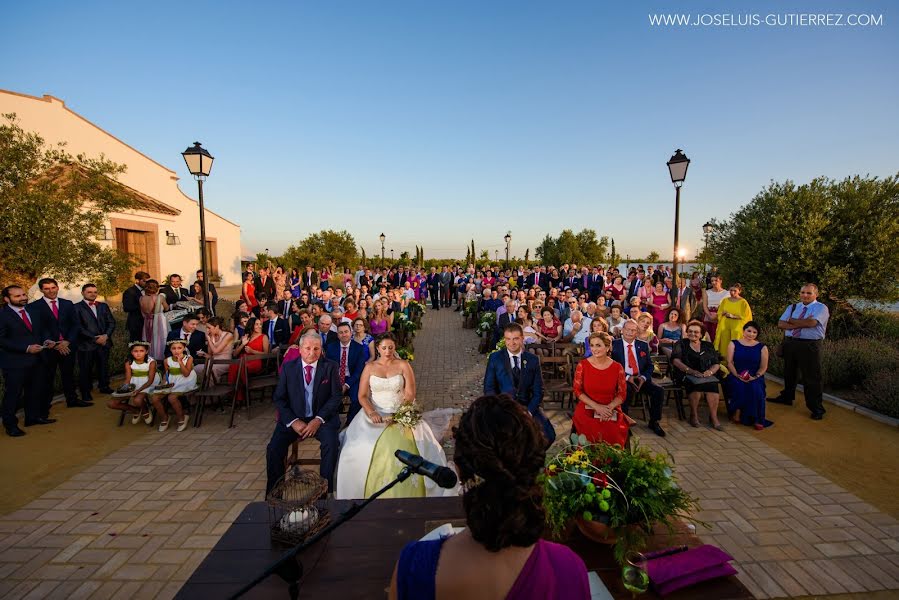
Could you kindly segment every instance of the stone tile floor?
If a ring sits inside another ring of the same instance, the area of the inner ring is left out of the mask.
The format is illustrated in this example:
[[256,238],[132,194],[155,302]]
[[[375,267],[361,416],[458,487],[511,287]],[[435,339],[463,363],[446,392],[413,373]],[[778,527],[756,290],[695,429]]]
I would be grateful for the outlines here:
[[[249,422],[240,414],[233,429],[227,429],[225,416],[208,415],[201,429],[146,435],[89,467],[21,509],[0,518],[0,598],[128,598],[171,598],[247,503],[261,498],[264,487],[264,449],[273,427],[273,410],[257,406]],[[691,428],[673,418],[663,423],[669,435],[661,440],[639,424],[635,430],[641,443],[673,455],[680,483],[700,498],[703,510],[696,516],[711,526],[698,532],[702,539],[733,554],[740,579],[759,598],[899,589],[899,522],[764,443],[763,437],[731,426],[724,432]],[[477,338],[471,330],[462,330],[458,312],[429,310],[416,341],[414,367],[424,408],[464,408],[479,392],[486,358],[476,353]],[[548,411],[561,436],[571,427],[564,411]],[[318,454],[316,443],[303,443],[300,457],[313,458]]]

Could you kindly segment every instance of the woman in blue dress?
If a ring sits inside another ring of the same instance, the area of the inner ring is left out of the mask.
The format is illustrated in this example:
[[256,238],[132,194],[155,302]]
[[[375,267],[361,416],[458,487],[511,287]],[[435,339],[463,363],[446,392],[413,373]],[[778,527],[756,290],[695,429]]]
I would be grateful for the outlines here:
[[766,390],[764,375],[768,367],[768,348],[762,343],[758,341],[759,327],[755,321],[749,321],[744,325],[742,338],[730,342],[727,351],[727,364],[729,375],[726,380],[729,389],[728,412],[732,422],[751,426],[760,431],[774,423],[765,419]]
[[301,291],[301,283],[300,276],[297,269],[293,268],[291,271],[290,276],[288,282],[290,288],[291,294],[294,299],[299,299]]

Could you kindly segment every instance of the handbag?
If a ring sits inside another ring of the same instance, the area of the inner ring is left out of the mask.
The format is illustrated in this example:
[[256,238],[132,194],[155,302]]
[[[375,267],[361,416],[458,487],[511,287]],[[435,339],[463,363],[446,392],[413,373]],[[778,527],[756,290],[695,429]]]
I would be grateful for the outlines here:
[[646,565],[646,571],[652,585],[659,595],[666,596],[680,589],[698,584],[711,579],[733,575],[738,572],[729,563],[733,558],[721,549],[711,545],[704,545],[684,551],[647,560]]
[[713,376],[705,377],[699,377],[691,375],[686,375],[684,379],[692,385],[697,385],[709,383],[717,383],[719,382],[718,378]]

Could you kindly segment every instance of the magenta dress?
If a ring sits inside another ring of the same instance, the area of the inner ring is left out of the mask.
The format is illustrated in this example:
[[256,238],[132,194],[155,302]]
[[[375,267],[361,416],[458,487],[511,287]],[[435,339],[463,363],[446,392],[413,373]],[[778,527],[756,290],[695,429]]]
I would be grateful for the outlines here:
[[381,321],[370,320],[370,332],[373,337],[376,337],[384,333],[388,330],[389,325],[389,321],[385,319]]
[[654,292],[651,297],[654,305],[659,306],[667,303],[670,307],[665,309],[653,308],[651,309],[653,320],[653,325],[654,331],[657,331],[659,326],[666,320],[666,314],[670,309],[671,299],[667,294],[657,295]]
[[[505,600],[550,600],[554,599],[577,600],[587,600],[591,598],[586,567],[582,559],[566,546],[539,539],[532,552],[507,595]],[[401,552],[397,570],[398,600],[433,600],[436,596],[436,574],[440,552],[446,537],[438,540],[410,542]]]

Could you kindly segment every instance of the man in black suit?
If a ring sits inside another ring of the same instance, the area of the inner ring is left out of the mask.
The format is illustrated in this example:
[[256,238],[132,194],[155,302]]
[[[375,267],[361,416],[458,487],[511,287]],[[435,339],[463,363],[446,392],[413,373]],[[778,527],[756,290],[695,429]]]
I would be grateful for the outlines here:
[[624,323],[621,330],[621,338],[613,340],[611,358],[624,367],[627,385],[627,397],[621,408],[627,414],[631,401],[638,391],[644,391],[648,393],[650,398],[649,421],[648,426],[658,436],[665,437],[665,433],[659,424],[665,393],[663,389],[652,382],[652,376],[654,368],[650,355],[650,348],[646,342],[636,339],[638,331],[638,323],[631,319]]
[[644,281],[645,273],[640,269],[636,274],[634,278],[629,281],[627,288],[627,298],[628,302],[630,299],[638,294],[640,290],[646,282]]
[[56,279],[44,278],[38,281],[38,287],[44,296],[28,305],[29,314],[40,314],[41,338],[53,343],[52,351],[46,351],[41,354],[43,369],[42,397],[39,407],[42,420],[48,420],[53,394],[53,385],[57,369],[60,371],[63,392],[68,407],[87,407],[93,404],[77,397],[74,375],[75,355],[80,329],[73,302],[58,297],[59,288]]
[[494,344],[496,344],[507,326],[515,321],[515,314],[516,310],[514,301],[510,299],[506,294],[504,305],[505,311],[500,314],[497,320],[494,337]]
[[340,384],[338,364],[323,357],[321,339],[316,333],[308,332],[300,338],[300,359],[284,363],[272,400],[277,408],[278,419],[266,450],[267,475],[266,494],[267,498],[286,470],[284,464],[288,449],[295,440],[314,437],[319,441],[321,458],[320,475],[328,481],[329,491],[334,490],[334,472],[337,466],[339,421],[338,412],[343,394]]
[[301,284],[303,288],[308,292],[310,292],[312,287],[313,286],[318,284],[318,276],[311,265],[306,265],[305,270],[301,278]]
[[[214,312],[219,299],[215,285],[210,282],[208,285],[208,290],[211,301],[211,307],[213,314]],[[201,287],[203,286],[204,274],[202,270],[198,270],[196,273],[196,279],[194,283],[199,283]],[[188,295],[192,297],[194,296],[193,286],[190,287],[192,288],[188,290]],[[245,275],[242,279],[246,279]]]
[[97,287],[90,282],[82,286],[83,301],[75,304],[75,310],[80,329],[77,344],[77,360],[79,368],[79,383],[82,401],[92,401],[93,377],[95,366],[98,374],[99,392],[107,394],[114,392],[110,387],[108,362],[112,343],[112,335],[116,326],[111,310],[107,304],[96,300],[98,293]]
[[141,341],[143,337],[143,332],[144,320],[140,306],[140,299],[143,295],[143,291],[147,280],[151,279],[148,273],[139,271],[134,274],[135,284],[123,292],[122,297],[122,306],[125,313],[127,314],[126,325],[129,335],[129,342],[134,341]]
[[160,287],[160,291],[165,297],[167,303],[170,308],[173,308],[176,302],[187,300],[190,295],[190,291],[182,287],[182,279],[180,275],[176,274],[172,274],[169,278],[167,284]]
[[24,394],[25,423],[39,424],[41,420],[39,411],[41,374],[39,356],[43,349],[40,333],[40,322],[26,310],[27,292],[19,286],[8,286],[2,290],[2,297],[7,305],[0,307],[0,369],[3,375],[4,385],[4,393],[2,419],[7,435],[14,437],[24,436],[25,432],[18,427],[17,411],[19,398]]
[[[204,332],[196,330],[200,320],[199,316],[195,314],[188,314],[183,320],[179,329],[169,332],[166,341],[170,341],[180,339],[187,342],[187,348],[195,363],[198,361],[198,352],[207,350],[206,337]],[[167,342],[165,350],[165,354],[166,358],[171,356],[170,348]]]
[[428,294],[431,300],[433,310],[439,310],[440,306],[440,276],[437,272],[435,267],[431,267],[431,271],[426,280],[426,285],[428,290]]
[[263,322],[262,331],[269,339],[270,347],[272,351],[281,346],[285,346],[289,343],[290,333],[288,320],[279,316],[278,305],[273,302],[271,302],[265,306],[264,312],[266,320]]
[[257,300],[260,304],[260,306],[264,306],[265,302],[264,303],[261,296],[265,296],[266,300],[278,300],[275,296],[276,292],[273,278],[269,276],[268,269],[262,267],[259,271],[259,275],[256,279],[255,286],[255,295]]
[[362,345],[353,341],[352,325],[347,322],[338,323],[337,330],[338,341],[329,343],[325,348],[325,356],[338,365],[338,375],[342,384],[342,391],[350,400],[346,422],[347,427],[361,408],[358,398],[358,392],[361,375],[366,363],[364,350]]
[[289,319],[293,313],[293,308],[298,302],[294,299],[290,290],[286,289],[282,294],[282,298],[277,301],[277,308],[278,314],[285,319]]
[[327,347],[327,345],[338,341],[338,337],[336,331],[332,330],[333,323],[333,319],[329,313],[323,313],[319,318],[317,324],[319,338],[321,339],[323,347]]

